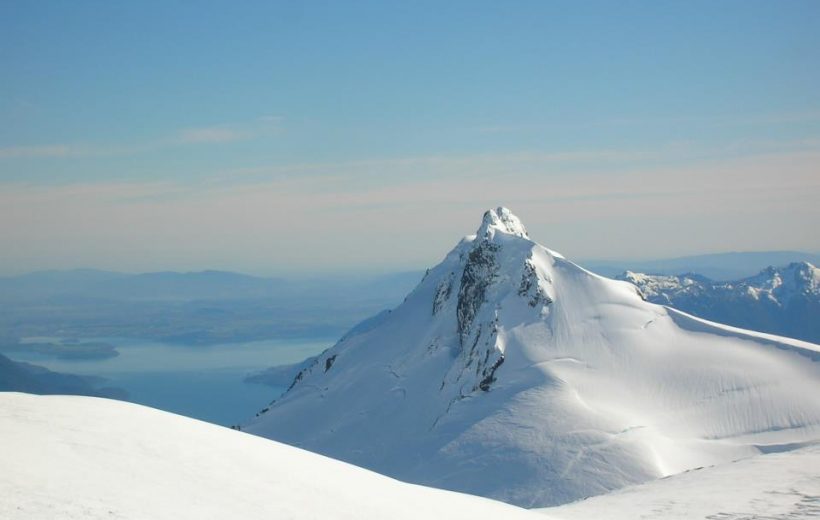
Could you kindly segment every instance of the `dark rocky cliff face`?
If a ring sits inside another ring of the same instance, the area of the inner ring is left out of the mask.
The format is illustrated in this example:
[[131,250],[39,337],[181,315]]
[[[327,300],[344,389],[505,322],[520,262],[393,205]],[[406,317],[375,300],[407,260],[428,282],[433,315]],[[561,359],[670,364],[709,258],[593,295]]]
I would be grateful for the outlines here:
[[487,241],[482,241],[470,251],[462,274],[458,296],[457,311],[458,329],[463,347],[471,332],[473,321],[480,308],[485,302],[486,289],[497,279],[498,267],[495,254],[501,249],[500,245]]

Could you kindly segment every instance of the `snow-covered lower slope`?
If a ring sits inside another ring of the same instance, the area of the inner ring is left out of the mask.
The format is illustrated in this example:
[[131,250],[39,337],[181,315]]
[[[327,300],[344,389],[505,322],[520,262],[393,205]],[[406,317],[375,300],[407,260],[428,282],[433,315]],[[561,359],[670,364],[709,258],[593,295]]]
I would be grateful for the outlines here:
[[343,338],[299,374],[288,392],[242,428],[250,432],[326,454],[406,481],[477,494],[528,507],[560,504],[695,468],[748,457],[779,446],[820,441],[820,346],[713,324],[643,300],[634,285],[597,276],[530,240],[520,220],[503,207],[486,212],[477,234],[463,240],[432,270],[398,308]]
[[804,519],[820,517],[820,446],[812,446],[794,451],[764,455],[708,468],[699,469],[563,506],[539,510],[551,518],[558,520],[579,520],[597,518],[613,520],[729,520]]
[[479,518],[517,519],[538,518],[537,514],[486,499],[407,484],[325,457],[218,426],[129,403],[96,398],[68,396],[38,396],[16,393],[0,393],[0,518],[5,520],[28,519],[200,519],[339,519],[362,520],[441,518],[474,519]]

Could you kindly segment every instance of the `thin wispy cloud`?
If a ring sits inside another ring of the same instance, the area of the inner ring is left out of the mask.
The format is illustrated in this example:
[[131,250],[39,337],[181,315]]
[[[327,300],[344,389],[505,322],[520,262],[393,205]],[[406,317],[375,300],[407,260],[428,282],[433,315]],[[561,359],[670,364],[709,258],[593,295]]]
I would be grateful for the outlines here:
[[260,117],[253,121],[242,123],[226,124],[189,128],[185,128],[178,133],[178,142],[185,144],[208,144],[229,143],[237,141],[243,141],[278,134],[281,130],[282,117],[269,115]]
[[226,143],[236,141],[244,140],[252,137],[252,134],[225,127],[214,126],[216,127],[210,127],[186,129],[180,132],[179,137],[180,142],[197,144],[198,143]]
[[202,186],[222,187],[232,185],[263,183],[273,179],[301,178],[313,182],[317,191],[329,191],[377,185],[405,185],[420,181],[443,179],[468,182],[489,177],[523,179],[558,179],[569,176],[579,176],[585,182],[591,175],[653,171],[660,177],[671,167],[700,162],[715,162],[731,158],[737,159],[776,155],[820,152],[820,137],[806,137],[792,140],[755,140],[743,139],[721,144],[707,144],[685,141],[670,142],[650,149],[593,149],[546,152],[526,150],[506,153],[484,153],[461,155],[428,155],[329,162],[302,163],[231,169],[213,173]]
[[470,131],[481,134],[503,134],[537,132],[562,128],[596,128],[619,127],[667,127],[671,125],[686,125],[704,128],[720,128],[736,126],[772,126],[820,122],[820,110],[805,110],[769,113],[747,114],[730,114],[716,115],[712,114],[696,115],[680,115],[649,117],[618,117],[602,119],[582,119],[571,121],[549,122],[518,124],[513,122],[491,123],[469,127]]
[[78,158],[134,155],[189,145],[210,145],[227,144],[259,138],[273,136],[281,132],[281,118],[273,116],[264,116],[248,122],[184,128],[170,136],[147,141],[128,143],[66,143],[39,145],[20,145],[0,147],[0,159],[37,158]]
[[7,158],[27,158],[50,157],[70,157],[76,154],[77,150],[69,145],[56,145],[13,146],[0,147],[0,159]]

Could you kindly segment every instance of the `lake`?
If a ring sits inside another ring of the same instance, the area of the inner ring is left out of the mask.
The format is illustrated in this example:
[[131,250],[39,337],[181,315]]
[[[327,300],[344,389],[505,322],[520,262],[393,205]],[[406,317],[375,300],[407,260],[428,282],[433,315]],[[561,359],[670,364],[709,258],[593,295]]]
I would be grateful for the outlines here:
[[[120,387],[129,393],[129,401],[227,426],[246,421],[280,395],[285,389],[243,382],[245,375],[273,366],[295,363],[319,353],[335,343],[336,338],[317,338],[290,340],[268,340],[240,343],[189,346],[126,338],[80,338],[80,342],[101,342],[113,344],[121,355],[112,358],[73,360],[56,359],[43,354],[16,352],[7,354],[10,358],[43,366],[53,371],[107,378],[105,386]],[[25,338],[26,342],[49,341],[59,342],[63,338]]]

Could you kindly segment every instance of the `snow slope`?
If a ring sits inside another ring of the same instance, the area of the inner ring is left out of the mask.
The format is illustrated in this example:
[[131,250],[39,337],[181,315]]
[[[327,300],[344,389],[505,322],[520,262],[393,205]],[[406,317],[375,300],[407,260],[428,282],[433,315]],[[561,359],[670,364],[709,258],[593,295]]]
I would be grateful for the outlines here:
[[643,300],[634,285],[597,276],[530,240],[520,220],[503,207],[486,212],[477,234],[461,241],[390,314],[345,337],[298,374],[291,389],[242,429],[328,455],[407,481],[476,494],[528,507],[561,504],[695,468],[747,457],[782,446],[820,441],[820,368],[817,345],[713,324]]
[[590,518],[606,518],[610,520],[702,520],[806,519],[820,517],[820,447],[814,446],[790,452],[764,455],[714,467],[700,469],[563,506],[539,510],[551,518],[565,520],[578,520]]
[[538,514],[481,498],[406,484],[322,456],[218,426],[129,403],[96,398],[68,396],[38,396],[16,393],[0,393],[0,518],[6,520],[27,519],[241,519],[395,519],[448,518],[463,519],[490,518],[509,519],[538,518]]

